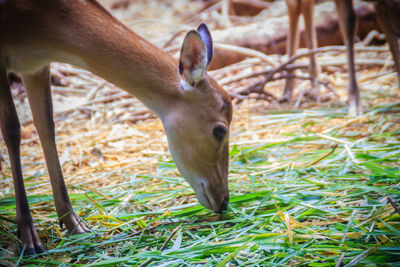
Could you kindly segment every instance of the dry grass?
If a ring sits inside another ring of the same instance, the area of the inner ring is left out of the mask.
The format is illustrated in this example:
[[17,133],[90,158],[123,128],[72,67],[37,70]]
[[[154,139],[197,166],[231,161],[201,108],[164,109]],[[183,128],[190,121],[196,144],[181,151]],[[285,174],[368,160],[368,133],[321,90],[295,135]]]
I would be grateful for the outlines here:
[[[188,266],[200,264],[226,266],[250,265],[255,266],[284,265],[331,266],[340,261],[345,265],[398,265],[400,227],[399,217],[389,199],[399,206],[400,148],[400,97],[392,67],[384,65],[359,68],[358,73],[365,114],[355,118],[347,117],[345,108],[347,79],[341,66],[324,73],[323,79],[330,82],[339,97],[318,105],[312,102],[303,101],[297,110],[284,105],[248,98],[235,105],[231,136],[230,167],[230,185],[231,199],[228,213],[220,217],[198,205],[193,192],[179,174],[172,161],[160,121],[152,117],[138,101],[94,75],[64,64],[54,64],[51,70],[69,85],[55,88],[54,95],[58,149],[65,177],[74,207],[93,230],[93,234],[78,236],[68,236],[65,230],[58,225],[47,173],[37,135],[32,124],[25,97],[20,94],[15,96],[23,127],[22,156],[24,175],[33,217],[43,242],[49,250],[45,255],[35,258],[20,258],[14,253],[18,244],[16,233],[15,213],[10,166],[4,143],[0,142],[0,152],[3,157],[0,185],[0,263],[9,265],[23,263],[42,265],[137,265],[144,262],[157,266]],[[258,59],[250,59],[223,70],[216,71],[211,74],[223,83],[226,79],[242,73],[267,68],[268,64]],[[390,64],[389,53],[386,48],[356,53],[359,60],[374,58]],[[319,54],[319,60],[329,67],[335,61],[345,61],[343,51]],[[282,79],[268,83],[264,90],[278,96],[283,85]],[[225,87],[229,92],[252,82],[253,78],[226,83]],[[129,20],[132,16],[115,13],[129,25],[139,25]],[[309,82],[298,82],[298,92],[308,88]],[[166,17],[174,24],[174,12],[168,10]],[[284,60],[278,56],[271,56],[278,61]],[[138,1],[136,5],[144,5],[145,1]]]

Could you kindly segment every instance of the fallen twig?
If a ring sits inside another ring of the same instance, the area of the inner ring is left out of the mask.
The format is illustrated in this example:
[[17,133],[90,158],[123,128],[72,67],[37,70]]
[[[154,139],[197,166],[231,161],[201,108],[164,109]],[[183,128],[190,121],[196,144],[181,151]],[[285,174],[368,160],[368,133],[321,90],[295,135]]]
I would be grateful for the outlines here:
[[306,168],[316,164],[322,160],[326,158],[332,154],[333,154],[336,149],[338,146],[338,144],[335,144],[331,151],[328,153],[322,156],[316,160],[304,166]]
[[278,63],[271,59],[271,57],[263,53],[256,50],[242,47],[238,46],[225,44],[219,43],[214,43],[214,47],[222,50],[234,52],[245,55],[259,58],[261,59],[272,66],[276,66],[279,64]]
[[387,199],[394,209],[394,212],[392,213],[398,213],[400,216],[400,212],[393,200],[389,197],[387,197]]

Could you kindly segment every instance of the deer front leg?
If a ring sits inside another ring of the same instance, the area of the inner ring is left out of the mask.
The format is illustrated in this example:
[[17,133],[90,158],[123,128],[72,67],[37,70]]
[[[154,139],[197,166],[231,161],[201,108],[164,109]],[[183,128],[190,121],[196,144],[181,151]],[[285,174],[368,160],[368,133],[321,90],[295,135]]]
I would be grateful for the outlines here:
[[335,2],[339,19],[339,23],[343,36],[346,47],[347,56],[348,64],[349,82],[348,89],[348,101],[349,109],[348,111],[350,116],[360,115],[362,111],[359,88],[357,84],[354,60],[354,40],[356,25],[356,15],[353,6],[352,0],[335,0]]
[[[287,10],[288,8],[289,28],[289,33],[287,43],[287,53],[289,58],[295,55],[298,46],[299,40],[299,36],[298,25],[300,13],[300,0],[286,0]],[[289,77],[286,80],[286,81],[283,93],[280,99],[281,102],[288,101],[292,99],[294,84],[295,80],[293,76],[295,72],[292,70],[287,73]]]
[[[374,4],[379,24],[381,26],[386,38],[386,40],[388,43],[393,57],[395,68],[397,72],[398,86],[400,90],[400,52],[399,47],[398,38],[394,30],[400,31],[400,26],[397,26],[397,29],[391,28],[396,24],[389,20],[397,21],[397,25],[400,25],[399,13],[397,13],[396,6],[391,7],[383,1],[382,2],[378,2]],[[399,8],[400,4],[396,4]]]
[[29,255],[44,252],[45,250],[41,243],[33,223],[32,217],[30,211],[22,174],[20,156],[20,125],[13,101],[10,88],[8,83],[6,71],[0,68],[0,122],[1,130],[8,152],[11,164],[16,201],[17,226],[22,248],[25,248],[25,255]]
[[[314,17],[314,8],[315,0],[303,0],[301,7],[301,13],[303,14],[305,25],[305,31],[307,47],[310,51],[317,47],[316,28],[315,30],[314,20],[313,15]],[[315,54],[313,52],[310,56],[310,62],[309,71],[312,78],[311,83],[311,93],[313,97],[318,102],[320,102],[319,78],[319,72],[320,74],[319,66],[317,63]]]
[[29,74],[24,74],[22,77],[27,93],[32,112],[34,124],[38,133],[44,153],[49,174],[56,208],[58,216],[70,233],[84,233],[90,231],[81,220],[74,212],[69,198],[58,156],[55,140],[55,130],[53,116],[52,100],[50,86],[49,67],[47,66],[37,73]]

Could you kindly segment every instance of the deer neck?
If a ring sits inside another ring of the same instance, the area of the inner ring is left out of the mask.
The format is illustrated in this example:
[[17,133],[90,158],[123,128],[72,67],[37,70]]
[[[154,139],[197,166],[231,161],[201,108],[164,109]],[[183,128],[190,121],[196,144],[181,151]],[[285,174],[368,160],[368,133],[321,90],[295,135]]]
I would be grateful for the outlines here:
[[[66,39],[74,41],[68,43],[68,50],[72,50],[71,53],[77,55],[80,60],[79,65],[125,90],[137,98],[159,116],[166,113],[171,106],[170,101],[177,98],[178,93],[180,86],[180,80],[177,70],[177,62],[172,56],[153,45],[130,30],[111,16],[104,9],[99,12],[106,13],[100,21],[96,17],[96,12],[89,15],[86,9],[85,20],[78,19],[79,24],[83,23],[86,25],[72,25],[67,28],[68,34],[74,36]],[[85,26],[84,35],[78,30]]]

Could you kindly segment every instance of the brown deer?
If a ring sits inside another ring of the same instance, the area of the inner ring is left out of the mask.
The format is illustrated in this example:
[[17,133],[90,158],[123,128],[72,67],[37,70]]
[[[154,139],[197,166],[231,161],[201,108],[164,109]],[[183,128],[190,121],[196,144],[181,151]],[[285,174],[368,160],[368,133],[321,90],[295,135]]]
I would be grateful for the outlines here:
[[[356,15],[353,6],[352,0],[335,0],[339,21],[340,28],[342,32],[346,49],[348,64],[349,83],[348,86],[348,111],[351,116],[362,114],[362,108],[359,89],[357,84],[354,60],[354,48],[353,48],[356,25]],[[287,49],[289,57],[293,56],[297,50],[299,37],[298,24],[300,14],[304,16],[306,39],[308,49],[316,49],[316,35],[313,17],[313,12],[315,0],[286,0],[286,4],[288,9],[289,23],[289,35]],[[400,37],[400,0],[383,0],[375,1],[373,0],[378,20],[388,42],[394,61],[399,83],[400,85],[400,53],[398,43],[398,37]],[[319,87],[318,83],[319,77],[319,68],[315,58],[315,54],[310,54],[310,74],[313,78],[311,91],[316,97],[319,102]],[[289,77],[286,82],[281,100],[286,101],[292,98],[294,83],[294,78]],[[293,76],[293,71],[289,71],[289,76]]]
[[183,42],[179,62],[171,56],[134,33],[117,20],[98,3],[94,0],[0,0],[0,122],[2,135],[7,147],[11,164],[15,191],[18,232],[26,254],[40,253],[44,250],[32,221],[23,181],[20,157],[20,126],[6,74],[11,71],[20,74],[26,89],[32,111],[34,124],[38,133],[44,153],[52,188],[57,214],[70,233],[83,233],[90,230],[74,212],[70,202],[59,161],[55,140],[51,89],[49,81],[49,62],[65,62],[87,69],[122,88],[136,97],[160,117],[166,133],[172,155],[180,172],[193,188],[200,203],[216,212],[224,212],[227,208],[229,196],[228,189],[228,167],[229,131],[232,115],[232,108],[229,96],[206,72],[212,58],[212,40],[206,25],[202,24],[196,29],[188,32]]

